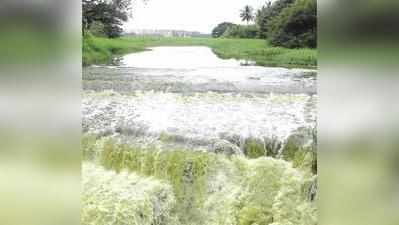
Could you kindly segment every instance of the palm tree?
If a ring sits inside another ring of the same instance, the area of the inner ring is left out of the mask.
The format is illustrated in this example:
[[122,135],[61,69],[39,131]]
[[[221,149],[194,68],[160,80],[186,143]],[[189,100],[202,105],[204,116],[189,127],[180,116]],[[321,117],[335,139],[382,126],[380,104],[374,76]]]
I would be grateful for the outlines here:
[[251,6],[247,5],[241,10],[240,16],[242,20],[242,21],[246,21],[247,23],[247,24],[254,19],[253,10],[253,8]]

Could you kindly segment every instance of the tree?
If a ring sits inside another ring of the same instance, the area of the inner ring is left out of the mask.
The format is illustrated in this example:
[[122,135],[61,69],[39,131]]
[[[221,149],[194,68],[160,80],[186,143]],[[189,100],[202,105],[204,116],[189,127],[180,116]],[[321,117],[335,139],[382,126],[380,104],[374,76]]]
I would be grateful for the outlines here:
[[228,28],[234,26],[235,24],[228,22],[224,22],[219,24],[213,29],[212,34],[212,36],[216,38],[220,37],[225,33]]
[[256,17],[256,23],[258,27],[259,31],[258,34],[260,38],[267,38],[268,34],[269,21],[270,21],[275,17],[279,15],[283,10],[292,4],[295,0],[278,0],[274,2],[269,1],[260,9],[258,11]]
[[97,22],[103,24],[104,32],[107,36],[112,38],[120,36],[122,32],[121,25],[129,19],[132,0],[82,0],[82,29],[84,34],[89,31],[93,23]]
[[297,0],[277,0],[271,5],[270,12],[270,16],[273,17],[277,16],[286,8],[295,2]]
[[280,14],[272,19],[269,23],[269,39],[273,45],[281,46],[290,48],[307,47],[313,48],[317,47],[317,4],[316,0],[296,0],[293,4],[283,10]]
[[258,10],[256,14],[255,21],[258,28],[258,37],[261,38],[266,39],[267,37],[267,23],[270,16],[271,1],[268,1],[262,8],[258,9]]
[[254,19],[253,10],[253,8],[251,6],[247,5],[241,10],[240,16],[242,20],[242,21],[246,21],[247,23],[247,24]]

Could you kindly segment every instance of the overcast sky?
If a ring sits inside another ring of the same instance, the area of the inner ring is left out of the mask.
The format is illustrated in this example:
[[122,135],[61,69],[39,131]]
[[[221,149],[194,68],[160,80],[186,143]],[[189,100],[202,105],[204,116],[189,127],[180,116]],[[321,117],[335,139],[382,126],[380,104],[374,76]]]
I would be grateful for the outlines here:
[[133,18],[128,21],[124,26],[126,31],[134,29],[178,29],[190,31],[199,31],[205,33],[211,33],[212,29],[218,24],[225,21],[237,23],[242,23],[240,17],[239,18],[240,11],[246,4],[250,5],[256,9],[261,7],[267,0],[148,0],[146,4],[141,0],[135,0],[133,11]]

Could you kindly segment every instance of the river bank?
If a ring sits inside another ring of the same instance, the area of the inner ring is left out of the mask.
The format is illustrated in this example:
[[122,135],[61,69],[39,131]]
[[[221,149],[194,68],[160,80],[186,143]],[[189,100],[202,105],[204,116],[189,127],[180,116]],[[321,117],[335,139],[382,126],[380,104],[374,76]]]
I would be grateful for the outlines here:
[[116,39],[112,39],[90,36],[86,36],[83,40],[83,65],[102,64],[109,64],[115,56],[129,53],[145,51],[147,48],[157,46],[205,46],[210,47],[217,56],[223,59],[240,59],[254,61],[257,65],[264,66],[292,67],[305,68],[317,68],[317,50],[313,49],[290,49],[278,47],[272,47],[267,41],[259,39],[228,39],[222,38],[218,39],[212,38],[181,38],[173,37],[169,38],[159,37],[125,37]]

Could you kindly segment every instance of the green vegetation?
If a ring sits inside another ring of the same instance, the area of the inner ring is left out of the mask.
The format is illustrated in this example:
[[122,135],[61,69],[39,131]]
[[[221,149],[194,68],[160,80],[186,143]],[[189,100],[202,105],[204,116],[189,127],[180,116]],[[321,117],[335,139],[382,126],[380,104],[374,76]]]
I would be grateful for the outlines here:
[[168,181],[172,185],[177,202],[177,210],[180,212],[179,217],[183,224],[190,224],[189,221],[199,221],[203,220],[199,211],[205,200],[205,196],[207,192],[207,184],[209,169],[215,156],[205,153],[197,153],[178,150],[167,152],[161,152],[154,149],[143,149],[131,147],[127,145],[119,145],[111,140],[106,140],[103,146],[103,150],[100,161],[103,166],[108,169],[112,169],[118,172],[124,169],[146,176],[154,176],[155,178]]
[[229,27],[235,25],[235,24],[228,22],[224,22],[219,24],[212,30],[212,37],[217,38],[222,36],[226,31]]
[[[255,17],[253,14],[253,8],[249,6],[245,6],[240,15],[243,21],[247,22],[247,26],[233,24],[226,22],[219,24],[214,30],[213,37],[244,38],[259,38],[268,40],[273,46],[277,46],[289,48],[317,48],[317,4],[316,0],[278,0],[273,2],[269,1],[257,11]],[[249,22],[255,19],[255,25],[250,25]]]
[[242,21],[246,21],[247,23],[247,24],[254,19],[253,10],[253,8],[251,6],[247,5],[241,10],[240,16],[242,20]]
[[296,0],[278,0],[273,3],[273,5],[271,1],[268,2],[257,11],[255,22],[259,30],[258,36],[265,39],[268,37],[269,33],[269,21],[274,17],[279,15],[283,9],[287,7],[295,1]]
[[294,3],[283,9],[281,13],[277,16],[272,18],[268,23],[269,29],[269,38],[272,44],[275,45],[291,48],[304,47],[304,46],[313,48],[317,47],[317,4],[316,0],[296,0]]
[[141,148],[124,144],[119,144],[111,138],[102,138],[95,142],[87,141],[83,151],[94,151],[98,158],[92,159],[93,163],[102,165],[107,171],[100,167],[85,163],[83,168],[84,174],[83,212],[82,221],[84,225],[93,224],[107,224],[112,220],[114,224],[141,224],[145,225],[156,224],[224,225],[283,224],[312,225],[317,223],[315,202],[311,202],[308,197],[310,184],[314,179],[312,174],[293,168],[290,163],[280,160],[264,157],[256,159],[248,159],[239,156],[227,157],[223,155],[185,150],[174,150],[162,151],[155,148]]
[[307,130],[308,134],[312,135],[313,140],[312,144],[308,146],[304,146],[304,144],[298,142],[301,138],[297,139],[299,134],[294,134],[289,137],[286,142],[282,150],[282,156],[284,160],[293,162],[293,168],[299,168],[303,170],[307,170],[312,173],[317,174],[317,136],[316,131],[312,129],[313,130]]
[[283,150],[283,158],[284,160],[293,162],[293,167],[311,171],[311,172],[316,174],[317,172],[317,154],[309,148],[301,148],[293,144],[292,142],[288,141],[285,146]]
[[99,156],[98,155],[96,151],[95,145],[97,140],[96,136],[92,135],[84,135],[81,139],[81,146],[82,156],[83,160],[92,160]]
[[303,67],[310,68],[317,66],[317,51],[313,49],[290,49],[279,47],[272,47],[266,41],[259,39],[251,39],[199,38],[168,38],[146,37],[127,37],[115,39],[110,39],[91,36],[92,35],[88,35],[83,38],[83,64],[85,65],[105,63],[109,63],[115,55],[133,52],[144,51],[147,47],[158,46],[208,46],[220,57],[224,59],[228,59],[232,58],[256,61],[257,65],[266,66]]
[[123,22],[127,21],[129,17],[132,4],[132,0],[82,0],[82,29],[84,34],[92,30],[93,27],[100,28],[99,31],[106,36],[112,38],[119,37],[123,31],[122,26]]
[[[201,45],[211,47],[218,56],[226,59],[231,58],[255,61],[258,65],[269,66],[302,67],[315,67],[317,63],[317,55],[315,50],[307,49],[317,47],[317,11],[316,0],[278,0],[272,3],[268,1],[254,16],[253,7],[246,5],[240,14],[241,19],[247,22],[247,26],[234,24],[226,22],[220,24],[212,31],[212,36],[217,38],[224,37],[220,41],[207,38],[123,38],[109,40],[105,38],[93,37],[91,33],[112,38],[119,37],[122,31],[121,24],[128,19],[131,0],[114,0],[110,1],[98,0],[84,0],[82,4],[83,12],[82,22],[84,36],[83,41],[83,65],[110,63],[114,55],[140,51],[144,51],[146,47],[166,45],[172,46],[190,45]],[[227,38],[239,38],[245,40],[231,40]],[[248,24],[255,19],[255,25]],[[270,41],[264,41],[254,38],[262,38]],[[271,46],[280,46],[285,48],[273,47]],[[286,48],[296,48],[291,50]],[[249,38],[255,40],[247,40]]]
[[174,214],[176,203],[172,189],[167,183],[149,178],[143,177],[133,173],[117,173],[113,171],[108,171],[101,167],[92,163],[84,162],[82,166],[82,182],[83,186],[82,201],[83,205],[81,217],[82,223],[86,225],[92,224],[99,225],[119,224],[162,225],[176,225],[177,218]]
[[258,34],[258,28],[254,25],[246,25],[248,26],[240,25],[234,25],[236,24],[233,25],[228,27],[227,30],[223,33],[223,37],[228,38],[248,38],[246,39],[252,38],[256,38]]
[[[315,188],[317,178],[316,171],[311,169],[317,168],[316,153],[311,149],[299,147],[297,139],[291,138],[281,150],[282,143],[272,140],[247,139],[243,147],[246,156],[233,154],[228,155],[202,151],[197,151],[168,146],[131,145],[123,142],[124,138],[119,139],[85,134],[81,141],[83,162],[82,225],[89,225],[169,225],[264,225],[268,224],[279,225],[317,225],[316,205],[311,196],[316,193]],[[219,38],[191,38],[119,37],[122,31],[121,26],[122,22],[127,20],[132,0],[83,0],[83,65],[111,63],[115,56],[135,52],[146,51],[149,47],[160,46],[206,46],[211,48],[215,54],[224,59],[254,60],[258,65],[314,68],[317,64],[317,51],[307,47],[315,47],[315,21],[314,0],[277,0],[273,4],[269,3],[257,12],[256,25],[248,25],[255,19],[252,7],[246,6],[241,13],[242,20],[247,22],[247,26],[228,23],[221,24],[213,31],[213,36]],[[173,143],[176,137],[163,132],[158,139],[164,143]],[[122,126],[119,133],[130,132]]]
[[114,56],[116,55],[129,53],[133,52],[144,51],[146,47],[142,44],[138,43],[134,43],[134,45],[131,41],[124,39],[112,39],[96,37],[90,34],[86,34],[83,38],[82,49],[83,47],[82,60],[83,65],[99,64],[104,63],[111,63]]
[[247,157],[252,158],[258,158],[264,156],[266,156],[267,151],[262,143],[254,139],[248,139],[245,144],[244,148],[244,152]]

